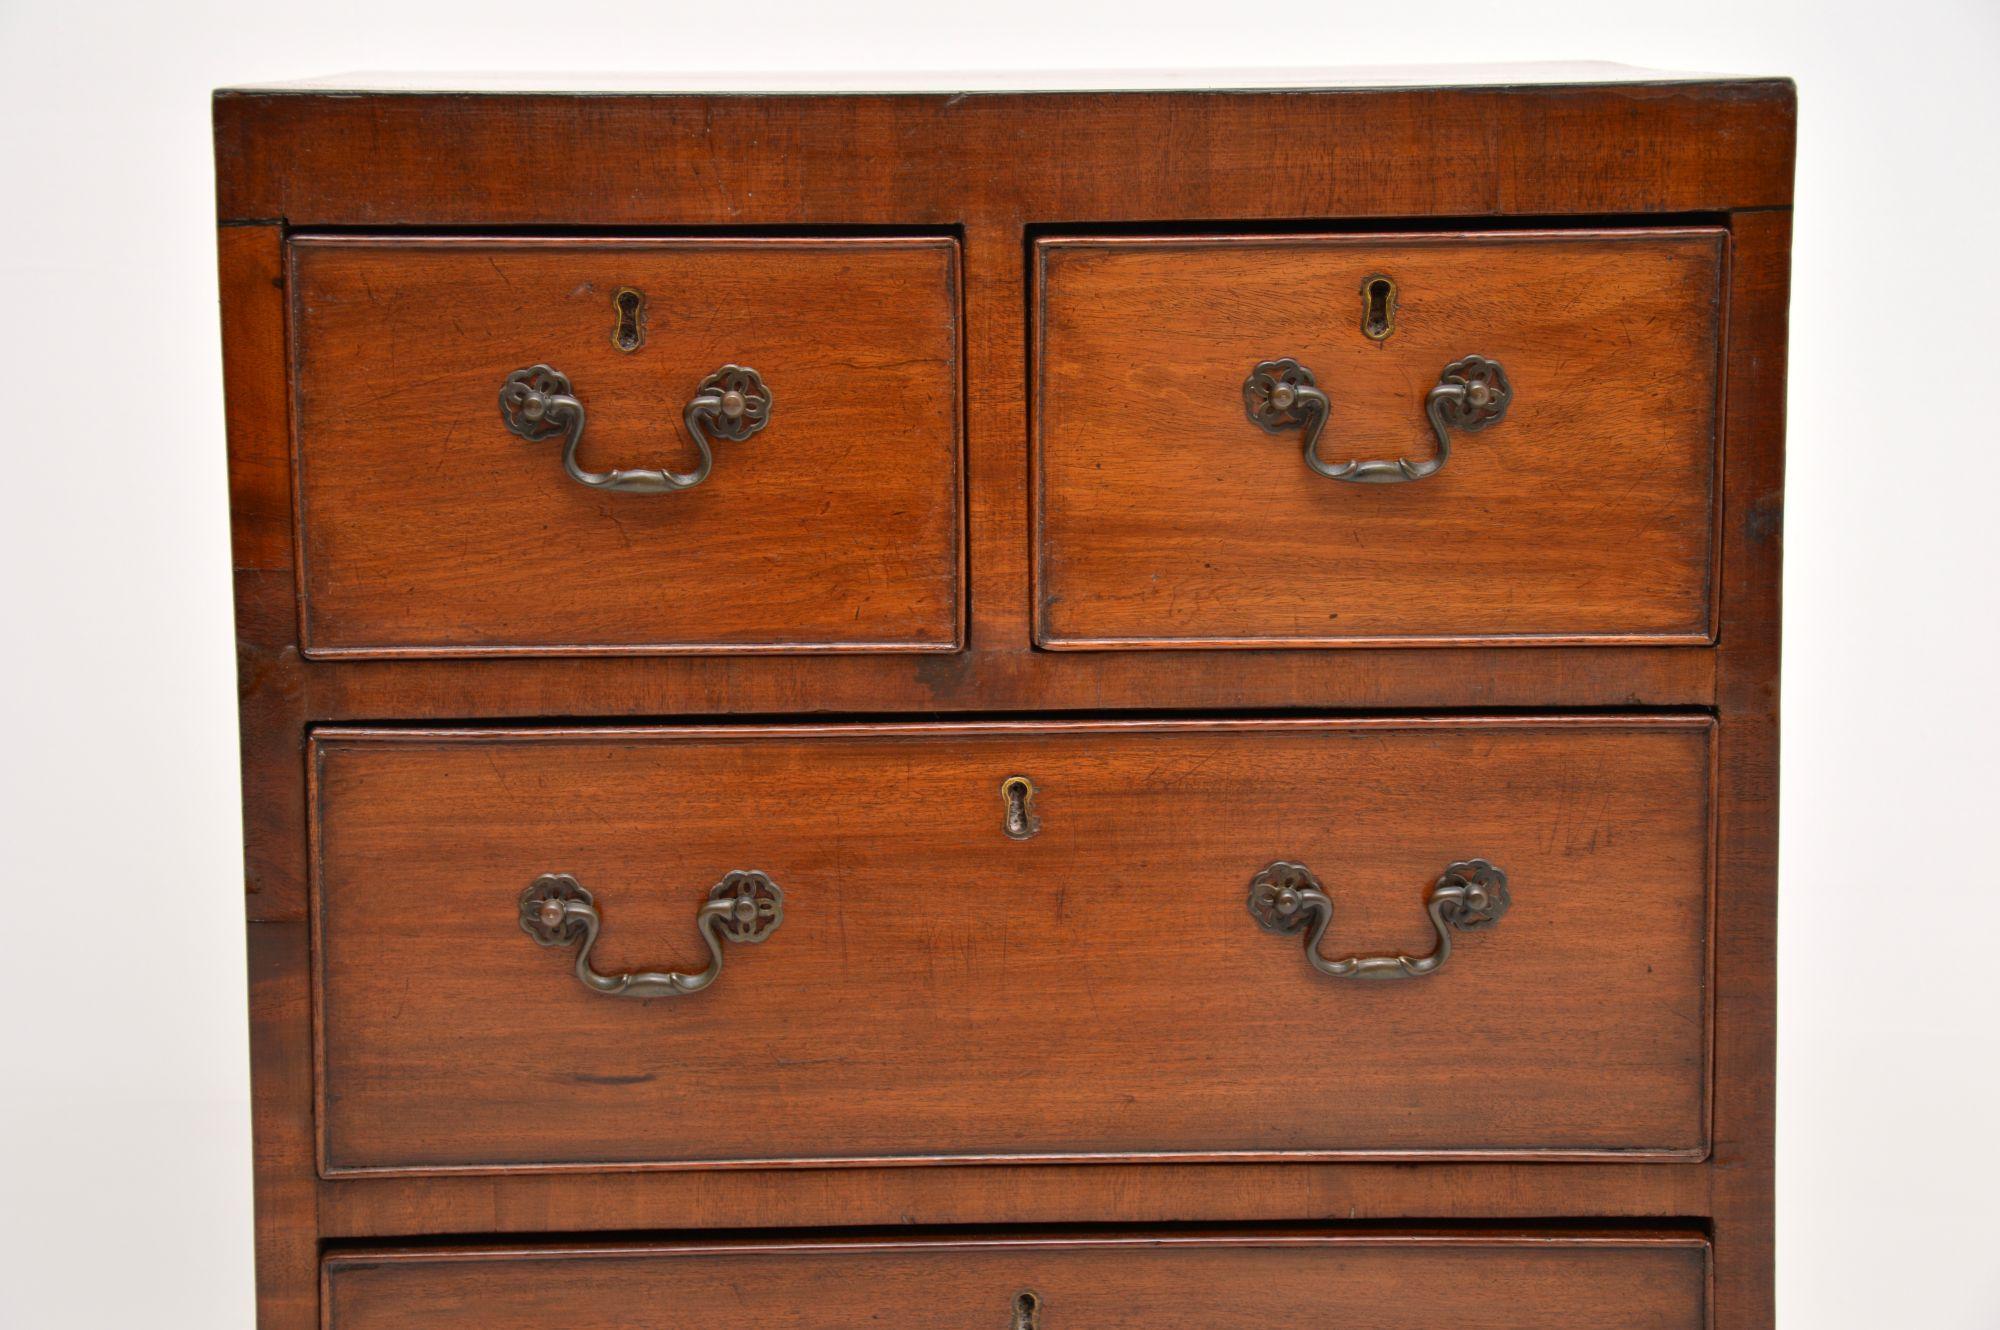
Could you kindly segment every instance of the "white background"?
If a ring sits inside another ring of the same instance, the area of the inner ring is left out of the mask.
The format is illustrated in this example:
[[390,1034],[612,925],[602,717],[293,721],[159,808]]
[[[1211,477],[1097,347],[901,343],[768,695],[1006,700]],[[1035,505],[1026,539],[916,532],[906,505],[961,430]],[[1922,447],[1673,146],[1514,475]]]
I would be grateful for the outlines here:
[[2000,127],[2000,4],[1921,1],[1864,5],[1520,0],[1442,5],[1041,0],[749,3],[440,3],[430,0],[97,6],[0,0],[0,125],[0,506],[0,707],[0,848],[0,1325],[26,1327],[247,1327],[252,1320],[250,1174],[231,610],[214,264],[208,91],[217,84],[364,69],[656,70],[1262,66],[1572,59],[1796,77],[1801,95],[1787,536],[1778,1294],[1787,1330],[2000,1327],[2000,1261],[1991,1238],[2000,1184],[1995,822],[1996,496],[2000,496],[2000,258],[1994,139]]

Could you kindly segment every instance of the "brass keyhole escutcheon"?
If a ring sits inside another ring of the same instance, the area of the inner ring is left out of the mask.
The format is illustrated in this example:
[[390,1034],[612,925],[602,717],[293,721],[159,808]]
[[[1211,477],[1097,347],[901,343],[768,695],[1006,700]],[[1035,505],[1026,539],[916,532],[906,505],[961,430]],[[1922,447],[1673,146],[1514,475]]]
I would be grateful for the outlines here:
[[1033,837],[1040,830],[1040,820],[1034,808],[1035,787],[1027,777],[1017,775],[1008,778],[1000,785],[1004,808],[1003,833],[1011,839],[1025,840]]
[[1023,1290],[1014,1298],[1012,1330],[1039,1330],[1039,1316],[1040,1304],[1038,1296],[1033,1291]]
[[1394,333],[1397,291],[1396,284],[1386,276],[1376,275],[1367,279],[1362,285],[1363,307],[1361,330],[1372,341],[1384,341]]
[[635,288],[623,287],[615,295],[613,301],[616,319],[612,336],[613,343],[621,352],[631,353],[640,348],[644,341],[645,298],[643,293]]

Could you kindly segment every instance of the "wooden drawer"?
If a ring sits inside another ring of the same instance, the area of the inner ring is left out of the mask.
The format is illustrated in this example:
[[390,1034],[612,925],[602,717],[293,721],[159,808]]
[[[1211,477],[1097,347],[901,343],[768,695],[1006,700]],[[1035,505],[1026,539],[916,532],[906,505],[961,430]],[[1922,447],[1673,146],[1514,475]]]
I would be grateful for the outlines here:
[[[327,1173],[888,1161],[1311,1157],[1687,1159],[1706,1153],[1711,722],[1697,717],[1532,719],[1031,723],[505,732],[321,731],[312,742],[321,1167]],[[1305,931],[1332,910],[1321,955],[1382,954],[1354,978],[1309,965]],[[659,968],[711,975],[712,988],[660,979],[614,995],[619,973]]]
[[1690,230],[1041,241],[1035,402],[1037,641],[1052,648],[1326,646],[1408,643],[1705,643],[1712,639],[1726,231]]
[[788,1241],[341,1253],[324,1262],[326,1330],[683,1330],[847,1330],[865,1324],[947,1330],[1285,1330],[1355,1322],[1380,1330],[1568,1330],[1599,1326],[1630,1330],[1705,1330],[1709,1249],[1699,1238],[1670,1235],[1349,1235],[1311,1233],[866,1241]]
[[[303,645],[308,655],[450,655],[955,649],[962,616],[957,245],[946,239],[459,240],[305,237],[290,245]],[[698,484],[672,489],[701,471],[695,432],[712,441],[713,469]]]

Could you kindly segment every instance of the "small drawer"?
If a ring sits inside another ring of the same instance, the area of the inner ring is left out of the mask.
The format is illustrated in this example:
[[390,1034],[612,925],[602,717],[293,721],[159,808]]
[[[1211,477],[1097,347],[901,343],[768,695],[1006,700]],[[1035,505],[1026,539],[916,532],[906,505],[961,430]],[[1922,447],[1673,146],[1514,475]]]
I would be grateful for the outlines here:
[[1639,231],[1155,239],[1047,239],[1039,242],[1035,410],[1037,641],[1047,648],[1324,647],[1404,644],[1705,643],[1713,640],[1717,471],[1727,232],[1690,228]]
[[1283,1233],[855,1240],[744,1241],[342,1252],[323,1261],[326,1330],[556,1330],[613,1326],[639,1330],[846,1330],[865,1325],[923,1327],[927,1330],[1264,1330],[1337,1324],[1477,1330],[1564,1330],[1600,1326],[1631,1330],[1702,1330],[1707,1324],[1709,1248],[1699,1237],[1664,1234],[1351,1235]]
[[322,730],[311,744],[321,1163],[328,1173],[1137,1158],[1699,1158],[1707,1148],[1710,722],[1698,717],[1046,723],[495,732]]
[[319,656],[953,650],[960,640],[962,571],[958,249],[950,239],[399,239],[316,236],[291,243],[296,475],[304,651]]

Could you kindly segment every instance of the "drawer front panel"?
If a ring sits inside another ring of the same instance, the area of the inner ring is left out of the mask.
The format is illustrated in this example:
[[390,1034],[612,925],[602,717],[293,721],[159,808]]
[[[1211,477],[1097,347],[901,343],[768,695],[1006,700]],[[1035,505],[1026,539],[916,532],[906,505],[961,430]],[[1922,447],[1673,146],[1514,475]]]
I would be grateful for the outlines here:
[[1697,1239],[1677,1237],[1226,1237],[755,1244],[341,1254],[325,1265],[327,1330],[574,1330],[619,1327],[623,1330],[846,1330],[864,1324],[972,1330],[1265,1330],[1357,1321],[1382,1330],[1557,1330],[1614,1325],[1623,1330],[1701,1330],[1706,1325],[1707,1247]]
[[[961,535],[957,246],[946,239],[479,241],[304,238],[291,245],[297,476],[305,650],[314,655],[429,655],[801,650],[952,650],[961,636]],[[713,462],[705,475],[697,431]]]
[[1705,1152],[1710,723],[1696,718],[1099,723],[501,733],[322,732],[313,743],[322,1168],[339,1172],[1150,1156],[1695,1157]]
[[1552,642],[1705,642],[1711,640],[1726,232],[1705,228],[1633,232],[1187,239],[1054,239],[1041,242],[1036,414],[1038,641],[1053,648]]

